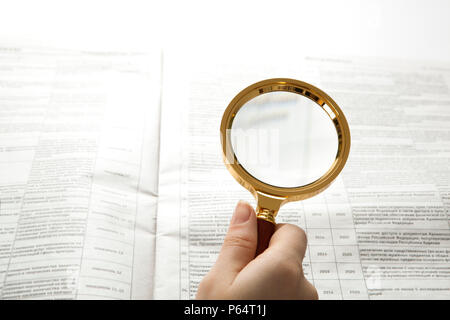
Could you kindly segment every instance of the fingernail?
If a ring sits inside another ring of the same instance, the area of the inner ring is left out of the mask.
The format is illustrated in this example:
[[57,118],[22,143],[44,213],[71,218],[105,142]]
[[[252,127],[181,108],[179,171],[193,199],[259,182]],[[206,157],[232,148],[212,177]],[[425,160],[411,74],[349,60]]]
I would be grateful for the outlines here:
[[231,224],[240,224],[245,222],[249,220],[251,212],[251,210],[250,205],[243,201],[239,201],[235,209],[231,222]]

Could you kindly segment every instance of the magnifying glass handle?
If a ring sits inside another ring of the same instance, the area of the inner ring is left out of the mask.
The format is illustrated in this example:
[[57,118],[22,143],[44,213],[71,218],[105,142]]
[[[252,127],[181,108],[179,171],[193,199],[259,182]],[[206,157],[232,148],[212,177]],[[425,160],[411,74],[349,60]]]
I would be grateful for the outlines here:
[[257,256],[263,252],[268,246],[271,238],[275,230],[275,224],[271,222],[265,220],[261,218],[257,218],[257,229],[258,233],[257,242],[256,256]]

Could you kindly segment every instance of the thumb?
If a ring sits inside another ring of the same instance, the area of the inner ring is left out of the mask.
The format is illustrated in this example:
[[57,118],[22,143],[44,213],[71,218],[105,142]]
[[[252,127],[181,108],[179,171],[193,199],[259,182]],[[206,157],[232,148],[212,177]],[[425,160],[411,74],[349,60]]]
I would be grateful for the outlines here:
[[225,280],[232,282],[236,276],[255,256],[257,241],[257,223],[255,211],[247,202],[239,201],[236,207],[227,233],[216,263],[214,267],[215,271],[219,271],[222,277],[226,278]]

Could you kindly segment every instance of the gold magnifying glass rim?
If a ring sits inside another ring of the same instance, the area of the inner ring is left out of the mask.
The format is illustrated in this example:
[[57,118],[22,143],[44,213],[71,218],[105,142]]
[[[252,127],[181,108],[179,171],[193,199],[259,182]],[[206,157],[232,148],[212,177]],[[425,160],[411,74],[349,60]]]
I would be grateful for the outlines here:
[[[349,155],[351,139],[350,136],[350,130],[346,119],[341,109],[333,99],[320,89],[308,83],[294,79],[284,78],[274,78],[265,80],[252,84],[238,93],[228,106],[223,115],[220,128],[221,134],[222,151],[225,164],[228,170],[237,181],[256,196],[257,192],[273,197],[277,197],[281,198],[283,202],[303,200],[313,196],[325,190],[339,174],[343,168]],[[337,132],[338,140],[338,148],[335,160],[327,172],[315,181],[309,184],[302,186],[288,188],[275,186],[262,182],[247,172],[239,162],[232,147],[230,133],[233,121],[237,113],[245,103],[259,95],[276,91],[281,91],[290,92],[302,95],[317,103],[328,115],[334,124]]]

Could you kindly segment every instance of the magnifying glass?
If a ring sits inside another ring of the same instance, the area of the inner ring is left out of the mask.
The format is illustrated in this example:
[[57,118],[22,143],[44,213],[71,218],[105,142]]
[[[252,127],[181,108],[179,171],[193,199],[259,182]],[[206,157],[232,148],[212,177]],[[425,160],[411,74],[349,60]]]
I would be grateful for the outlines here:
[[326,93],[312,85],[298,80],[283,78],[276,78],[258,82],[242,90],[230,103],[224,113],[220,127],[223,157],[227,169],[238,182],[252,193],[257,202],[258,240],[256,255],[262,253],[268,246],[271,237],[275,229],[275,218],[281,206],[287,202],[307,199],[325,190],[343,169],[350,151],[350,133],[348,124],[342,110]]

